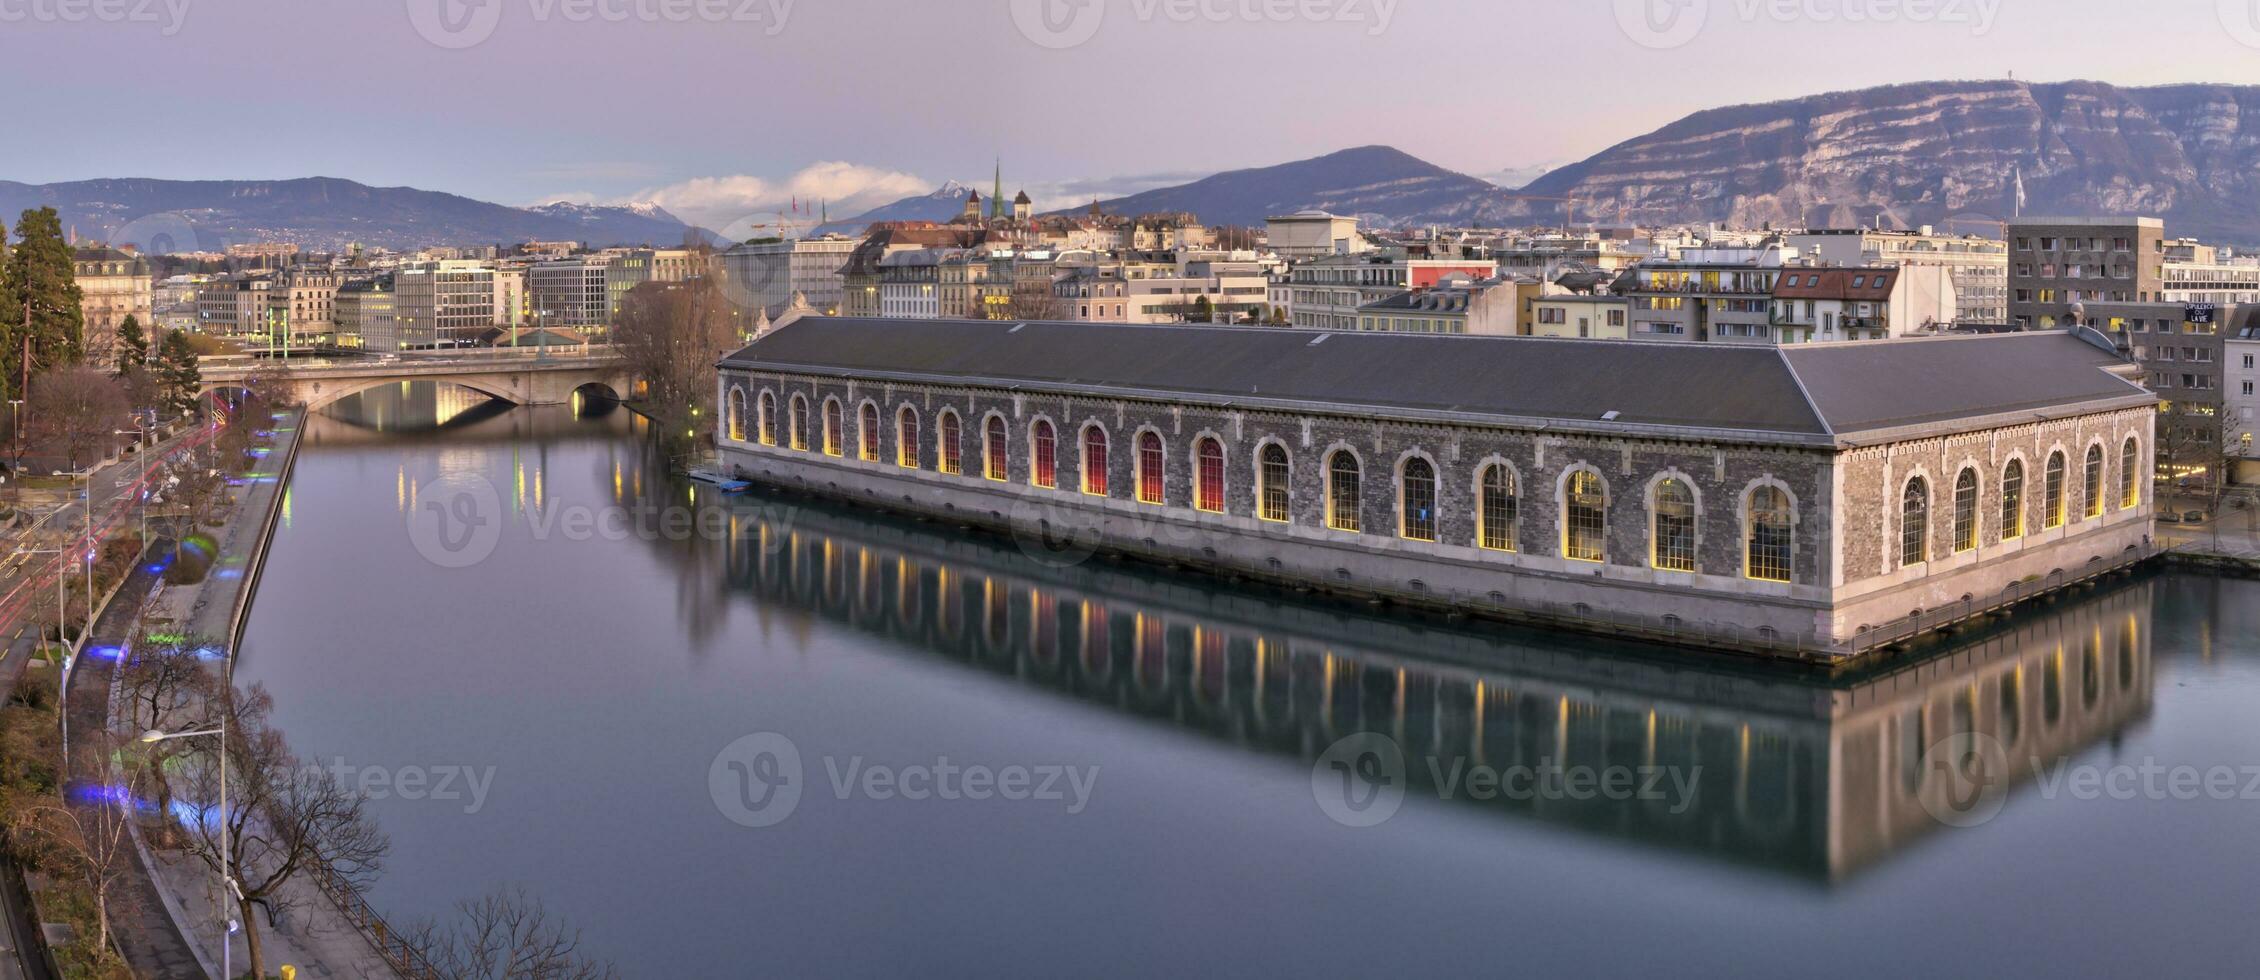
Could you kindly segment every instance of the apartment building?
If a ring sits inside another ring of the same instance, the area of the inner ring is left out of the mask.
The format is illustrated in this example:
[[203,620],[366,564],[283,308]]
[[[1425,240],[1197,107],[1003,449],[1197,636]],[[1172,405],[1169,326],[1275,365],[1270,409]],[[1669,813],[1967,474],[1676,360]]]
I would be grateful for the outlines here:
[[757,240],[731,247],[718,255],[719,276],[726,292],[741,306],[761,309],[771,316],[779,315],[797,294],[805,297],[811,309],[836,316],[846,304],[843,272],[858,244],[856,240],[836,234],[813,238]]
[[1629,301],[1627,297],[1608,294],[1564,293],[1537,297],[1531,301],[1532,313],[1529,335],[1551,337],[1622,340],[1629,338]]
[[1946,269],[1956,294],[1955,322],[1994,324],[2009,323],[2009,247],[2003,240],[1973,235],[1938,234],[1931,225],[1911,230],[1843,229],[1816,229],[1784,235],[1783,242],[1804,256],[1823,265],[1911,268],[1936,267]]
[[1775,281],[1773,318],[1777,343],[1800,343],[1888,339],[1947,329],[1959,312],[1952,271],[1939,265],[1905,265],[1893,267],[1874,266],[1846,268],[1799,266],[1786,267]]
[[613,308],[608,269],[616,256],[608,254],[592,254],[535,263],[527,269],[528,305],[538,326],[568,329],[588,334],[602,334],[609,325]]
[[1296,263],[1288,269],[1286,299],[1290,325],[1301,329],[1358,330],[1360,308],[1405,291],[1432,287],[1454,273],[1473,279],[1489,279],[1497,275],[1497,265],[1487,260],[1430,259],[1410,258],[1400,248],[1367,253],[1320,257]]
[[607,326],[618,317],[625,298],[635,287],[647,282],[678,283],[704,273],[700,254],[684,249],[621,249],[607,251],[603,272],[606,296],[606,311],[603,323]]
[[1156,275],[1115,262],[1062,267],[1050,283],[1059,320],[1134,323],[1238,322],[1261,314],[1267,302],[1268,275],[1254,263],[1199,262]]
[[200,285],[196,293],[197,331],[221,338],[246,340],[257,346],[265,346],[270,338],[267,320],[270,310],[267,293],[274,283],[264,274],[220,277]]
[[1312,209],[1266,219],[1266,237],[1269,248],[1284,259],[1303,259],[1360,252],[1370,248],[1359,232],[1359,219],[1335,215],[1322,210]]
[[2222,421],[2225,408],[2225,339],[2237,325],[2260,314],[2260,306],[2152,303],[2089,303],[2086,308],[2087,324],[2118,341],[2141,367],[2143,382],[2162,398],[2158,423],[2158,468],[2160,478],[2191,486],[2210,485],[2223,434]]
[[1778,342],[1773,317],[1773,298],[1777,280],[1786,265],[1798,258],[1795,250],[1776,245],[1763,248],[1687,249],[1678,260],[1645,262],[1631,269],[1619,284],[1619,290],[1630,298],[1632,339],[1672,341],[1769,344]]
[[2164,289],[2165,240],[2163,220],[2149,217],[2048,217],[2020,219],[2008,225],[2010,256],[2010,323],[2023,330],[2052,329],[2073,325],[2075,312],[2098,304],[2152,303],[2161,300]]
[[2190,239],[2166,241],[2161,272],[2161,300],[2170,303],[2199,304],[2260,304],[2260,260],[2232,257],[2223,249]]
[[267,320],[275,340],[293,350],[319,346],[332,341],[335,331],[334,306],[341,279],[339,272],[326,266],[295,265],[278,274],[267,293],[269,307]]
[[74,249],[73,273],[80,290],[83,322],[82,350],[107,362],[116,344],[117,331],[127,317],[133,317],[147,338],[154,327],[153,280],[148,262],[139,253],[101,246]]
[[[394,272],[394,317],[390,332],[371,330],[364,335],[369,349],[383,351],[476,345],[496,325],[494,270],[489,264],[471,259],[407,264]],[[601,291],[595,300],[601,302]]]
[[1492,278],[1478,280],[1462,275],[1453,275],[1428,288],[1403,291],[1358,307],[1358,330],[1367,331],[1513,336],[1523,333],[1519,317],[1521,303],[1515,280]]
[[883,317],[932,319],[940,316],[940,271],[945,259],[956,256],[955,250],[929,249],[909,249],[888,254],[878,260],[876,292],[878,315]]
[[1549,282],[1570,271],[1617,272],[1632,266],[1645,256],[1620,242],[1595,236],[1578,236],[1554,234],[1500,239],[1492,244],[1491,256],[1498,266],[1501,275],[1530,277]]
[[2229,434],[2231,454],[2235,471],[2231,477],[2239,484],[2260,483],[2260,447],[2255,446],[2255,434],[2260,431],[2260,325],[2241,325],[2224,339],[2225,393],[2225,409],[2231,422]]
[[377,350],[400,350],[394,274],[386,273],[369,278],[343,283],[337,289],[333,316],[337,344],[342,347]]

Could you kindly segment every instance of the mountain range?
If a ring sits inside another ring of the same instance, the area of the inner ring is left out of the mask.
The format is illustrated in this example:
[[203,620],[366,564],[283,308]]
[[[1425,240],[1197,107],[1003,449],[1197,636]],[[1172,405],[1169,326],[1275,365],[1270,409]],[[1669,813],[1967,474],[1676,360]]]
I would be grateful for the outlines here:
[[339,251],[351,242],[404,250],[435,245],[509,244],[533,240],[574,240],[593,245],[680,245],[692,228],[653,204],[615,207],[560,203],[528,208],[509,207],[450,194],[402,187],[379,188],[339,178],[183,181],[136,178],[88,180],[39,185],[0,181],[0,222],[12,223],[23,209],[55,206],[65,227],[80,240],[98,240],[164,252],[218,251],[230,244],[285,241],[316,251]]
[[[2245,246],[2260,240],[2260,86],[2194,85],[2124,88],[2098,82],[1939,81],[1898,85],[1702,111],[1542,175],[1516,191],[1424,161],[1389,146],[1362,146],[1302,161],[1229,172],[1101,202],[1113,214],[1190,211],[1210,225],[1259,225],[1267,216],[1314,208],[1361,217],[1373,226],[1557,224],[1574,205],[1574,220],[1614,225],[1718,222],[1743,226],[1944,225],[1967,218],[1979,232],[2012,215],[2021,174],[2027,214],[2151,215],[2166,218],[2170,233]],[[399,248],[565,238],[595,244],[679,244],[693,229],[657,206],[610,207],[568,204],[516,208],[410,188],[377,188],[331,177],[275,181],[91,180],[42,186],[0,181],[0,221],[27,207],[53,204],[81,237],[193,251],[238,242],[288,240],[321,250],[355,242]],[[875,220],[947,220],[959,214],[971,187],[952,181],[931,193],[905,198],[820,229],[853,233]]]

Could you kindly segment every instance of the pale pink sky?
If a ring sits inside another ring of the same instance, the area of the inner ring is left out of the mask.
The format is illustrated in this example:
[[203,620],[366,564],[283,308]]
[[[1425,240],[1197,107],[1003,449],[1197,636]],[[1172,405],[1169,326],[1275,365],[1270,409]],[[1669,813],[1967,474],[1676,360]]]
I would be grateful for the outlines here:
[[1702,108],[1872,85],[1942,78],[2096,78],[2121,84],[2260,82],[2259,0],[1407,0],[146,0],[122,0],[126,21],[65,20],[53,0],[7,0],[29,18],[0,25],[0,84],[12,93],[0,179],[43,182],[105,176],[268,178],[322,175],[448,191],[515,204],[547,199],[656,199],[678,211],[742,214],[805,194],[861,205],[957,178],[987,183],[994,154],[1004,156],[1008,183],[1057,199],[1382,142],[1470,174],[1569,162]]

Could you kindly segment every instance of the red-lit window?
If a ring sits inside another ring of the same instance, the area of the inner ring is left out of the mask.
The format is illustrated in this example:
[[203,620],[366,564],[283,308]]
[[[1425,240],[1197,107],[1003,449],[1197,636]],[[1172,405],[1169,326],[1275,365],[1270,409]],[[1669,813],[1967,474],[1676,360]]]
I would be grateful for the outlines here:
[[868,462],[877,462],[879,458],[879,430],[880,420],[877,406],[867,403],[862,408],[860,413],[859,440],[859,459]]
[[984,477],[990,480],[1003,481],[1009,478],[1009,459],[1006,423],[1001,416],[989,416],[984,429]]
[[1162,504],[1165,499],[1165,452],[1160,437],[1152,431],[1140,434],[1138,441],[1138,464],[1137,497],[1140,502],[1150,504]]
[[953,475],[962,474],[962,434],[958,416],[953,412],[944,411],[938,422],[940,433],[940,458],[938,468],[942,473]]
[[1083,439],[1082,480],[1083,490],[1087,495],[1108,496],[1108,441],[1105,431],[1094,424],[1085,429]]
[[823,452],[827,455],[837,457],[843,455],[843,411],[839,401],[827,399],[823,407]]
[[917,469],[922,468],[920,422],[917,410],[905,406],[898,414],[897,453],[898,465],[903,468]]
[[1222,513],[1224,509],[1225,491],[1225,468],[1223,448],[1215,438],[1204,438],[1199,444],[1197,450],[1197,482],[1196,505],[1199,510],[1212,513]]
[[1038,420],[1032,428],[1031,439],[1032,450],[1031,463],[1031,481],[1034,486],[1045,489],[1056,489],[1056,450],[1054,429],[1048,421]]

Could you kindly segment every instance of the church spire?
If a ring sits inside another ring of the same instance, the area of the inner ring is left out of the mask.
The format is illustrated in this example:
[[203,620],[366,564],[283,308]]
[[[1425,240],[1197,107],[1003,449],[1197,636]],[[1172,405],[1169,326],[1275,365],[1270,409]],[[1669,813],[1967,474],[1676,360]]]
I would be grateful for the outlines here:
[[991,218],[1000,218],[1004,217],[1001,176],[1001,155],[996,160],[995,176],[990,200]]

